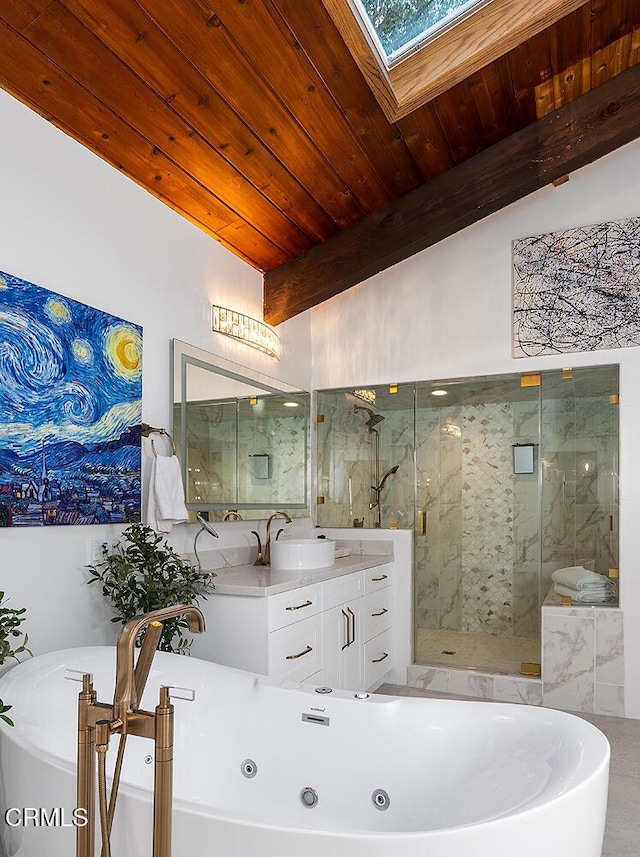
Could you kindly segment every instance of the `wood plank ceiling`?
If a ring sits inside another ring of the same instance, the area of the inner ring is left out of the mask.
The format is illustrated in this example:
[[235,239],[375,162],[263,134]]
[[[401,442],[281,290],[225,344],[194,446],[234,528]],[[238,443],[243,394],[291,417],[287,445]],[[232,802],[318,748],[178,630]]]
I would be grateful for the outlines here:
[[386,120],[321,0],[54,0],[5,0],[0,6],[0,85],[208,233],[258,270],[265,272],[266,319],[276,324],[347,286],[315,292],[312,274],[296,282],[297,296],[285,295],[281,286],[289,265],[398,201],[633,66],[640,61],[640,0],[593,0],[394,124]]

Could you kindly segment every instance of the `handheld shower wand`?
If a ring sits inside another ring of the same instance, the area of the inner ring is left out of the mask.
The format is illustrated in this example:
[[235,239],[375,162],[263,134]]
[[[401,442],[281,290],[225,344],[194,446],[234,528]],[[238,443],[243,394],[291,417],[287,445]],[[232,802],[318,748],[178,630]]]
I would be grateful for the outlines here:
[[370,503],[370,509],[376,508],[377,512],[377,518],[375,526],[377,528],[381,528],[381,517],[380,496],[386,482],[390,476],[396,473],[399,468],[398,464],[387,471],[378,485],[372,485],[371,489],[376,499]]
[[368,506],[370,510],[376,509],[376,517],[375,528],[381,528],[380,494],[388,478],[398,470],[398,466],[392,467],[380,480],[380,453],[379,432],[375,427],[385,419],[383,415],[374,413],[371,409],[358,405],[353,405],[354,412],[364,411],[370,416],[365,425],[368,429],[369,433],[374,435],[374,478],[376,484],[371,486],[372,495],[372,499]]
[[[201,527],[196,534],[195,539],[194,537],[193,551],[196,558],[198,571],[202,571],[200,558],[197,551],[197,543],[202,532],[205,531],[215,538],[219,538],[218,534],[207,519],[203,515],[201,512],[196,512],[196,519],[201,525]],[[209,577],[217,576],[216,572],[209,572]]]

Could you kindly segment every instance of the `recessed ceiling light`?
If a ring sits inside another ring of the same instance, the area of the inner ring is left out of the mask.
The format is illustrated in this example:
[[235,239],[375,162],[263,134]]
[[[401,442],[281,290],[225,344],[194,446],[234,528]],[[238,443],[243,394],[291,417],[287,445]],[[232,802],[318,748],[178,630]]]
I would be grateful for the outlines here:
[[284,407],[287,407],[292,408],[296,408],[300,406],[300,403],[291,401],[290,401],[282,403]]
[[448,391],[441,389],[431,390],[431,395],[436,396],[444,396],[448,395]]

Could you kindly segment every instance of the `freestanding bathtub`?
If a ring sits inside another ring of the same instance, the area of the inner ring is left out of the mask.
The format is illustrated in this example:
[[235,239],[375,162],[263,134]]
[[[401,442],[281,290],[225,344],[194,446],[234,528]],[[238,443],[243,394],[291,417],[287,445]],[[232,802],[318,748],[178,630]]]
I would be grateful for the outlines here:
[[[320,694],[314,687],[276,682],[248,673],[185,657],[157,653],[142,706],[154,708],[161,683],[195,690],[195,702],[176,699],[173,841],[174,857],[301,857],[513,857],[600,857],[607,797],[609,746],[604,736],[587,721],[558,711],[518,705],[375,696],[360,698],[343,690]],[[0,723],[0,759],[3,843],[7,857],[70,857],[74,852],[76,703],[80,685],[64,679],[67,668],[93,673],[99,701],[110,702],[114,689],[115,649],[108,647],[64,650],[36,657],[10,670],[0,681],[0,698],[13,704],[14,729]],[[112,840],[114,857],[151,856],[152,742],[132,736],[128,743]],[[24,807],[60,810],[49,827],[40,816],[18,825]]]

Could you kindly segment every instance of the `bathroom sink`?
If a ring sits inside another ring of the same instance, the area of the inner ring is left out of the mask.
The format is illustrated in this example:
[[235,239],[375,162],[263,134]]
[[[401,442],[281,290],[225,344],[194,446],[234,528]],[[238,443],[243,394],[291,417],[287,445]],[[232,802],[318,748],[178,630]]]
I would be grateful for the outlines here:
[[270,560],[271,568],[275,570],[300,570],[322,568],[333,566],[335,562],[335,541],[327,539],[284,539],[272,542],[270,548]]

